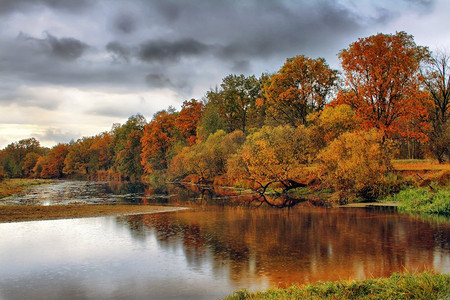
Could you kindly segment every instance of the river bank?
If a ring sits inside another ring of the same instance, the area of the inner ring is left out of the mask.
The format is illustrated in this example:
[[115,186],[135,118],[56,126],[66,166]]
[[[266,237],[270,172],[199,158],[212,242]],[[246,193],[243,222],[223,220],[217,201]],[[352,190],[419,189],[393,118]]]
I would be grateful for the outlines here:
[[78,218],[93,217],[117,215],[144,214],[149,213],[166,212],[180,210],[186,208],[178,207],[140,205],[54,205],[50,206],[28,205],[2,205],[0,208],[0,223],[44,220],[65,219]]
[[336,282],[320,282],[311,285],[295,286],[295,285],[285,289],[270,289],[265,291],[252,293],[245,290],[238,291],[225,299],[229,300],[240,299],[319,299],[400,299],[447,299],[450,295],[450,274],[437,274],[424,272],[419,274],[399,274],[395,273],[391,276],[387,278],[381,278],[352,281],[343,280]]
[[55,182],[54,180],[40,179],[30,179],[14,178],[12,179],[5,179],[2,181],[0,181],[0,199],[16,194],[21,192],[28,187],[34,186],[36,185],[47,184]]

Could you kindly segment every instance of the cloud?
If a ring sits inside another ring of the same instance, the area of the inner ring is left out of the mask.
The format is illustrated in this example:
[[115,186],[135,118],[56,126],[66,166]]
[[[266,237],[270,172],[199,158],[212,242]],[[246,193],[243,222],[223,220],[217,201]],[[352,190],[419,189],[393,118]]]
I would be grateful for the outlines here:
[[58,128],[50,127],[52,128],[48,128],[42,133],[35,133],[34,136],[43,142],[50,141],[54,143],[67,143],[77,137],[81,136],[80,132],[75,132],[62,130]]
[[45,37],[41,39],[31,37],[25,34],[21,33],[19,35],[19,39],[22,39],[26,41],[34,42],[38,46],[35,50],[41,51],[45,53],[51,57],[55,57],[63,60],[72,61],[80,58],[83,54],[89,47],[86,43],[80,41],[74,38],[66,37],[58,38],[45,31]]
[[[445,14],[448,9],[448,0],[319,0],[278,0],[213,1],[143,0],[0,0],[0,114],[11,120],[13,106],[15,119],[31,120],[34,110],[40,128],[54,119],[70,120],[70,126],[51,124],[44,128],[57,128],[64,132],[94,133],[100,131],[93,128],[109,128],[113,122],[139,112],[149,115],[170,105],[178,107],[183,100],[201,97],[230,73],[258,74],[277,71],[287,58],[302,54],[315,58],[324,57],[333,68],[339,68],[339,63],[336,54],[358,38],[381,32],[388,33],[403,30],[422,39],[419,44],[433,47],[433,43],[439,41],[444,48],[449,42],[447,28],[450,24]],[[140,95],[145,95],[145,104],[140,99]],[[69,102],[74,106],[68,109]]]
[[119,62],[123,61],[125,62],[129,62],[130,56],[132,52],[130,48],[128,46],[124,45],[119,42],[115,41],[111,42],[109,42],[106,46],[106,50],[110,53],[111,53],[112,57],[115,62]]
[[161,39],[155,40],[150,40],[140,45],[138,53],[138,57],[143,61],[148,62],[158,62],[177,61],[182,58],[185,57],[199,56],[203,54],[208,50],[209,46],[197,40],[190,38],[184,38],[179,40],[173,41],[169,41]]
[[124,34],[130,34],[134,32],[137,28],[138,24],[136,20],[136,19],[132,13],[120,13],[114,18],[113,23],[113,28],[118,32]]
[[46,7],[67,12],[78,12],[83,10],[91,5],[93,1],[87,0],[79,0],[75,1],[71,0],[0,0],[0,15],[10,13],[15,11],[19,11],[31,9],[35,9],[41,7]]

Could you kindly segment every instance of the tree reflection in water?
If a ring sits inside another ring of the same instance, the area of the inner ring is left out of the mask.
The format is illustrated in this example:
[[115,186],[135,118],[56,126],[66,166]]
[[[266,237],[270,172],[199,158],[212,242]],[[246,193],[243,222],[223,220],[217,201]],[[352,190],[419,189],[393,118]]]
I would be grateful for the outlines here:
[[304,208],[285,210],[277,210],[266,208],[255,209],[240,207],[209,206],[176,213],[120,217],[119,222],[129,227],[133,235],[142,238],[154,233],[159,246],[166,249],[182,250],[192,268],[199,269],[211,265],[215,274],[229,273],[230,279],[237,282],[269,279],[272,286],[287,286],[294,282],[303,283],[321,280],[332,280],[378,276],[387,276],[396,271],[434,269],[438,271],[450,272],[450,249],[449,244],[450,228],[448,224],[432,224],[393,213],[386,213],[356,209],[310,209]]

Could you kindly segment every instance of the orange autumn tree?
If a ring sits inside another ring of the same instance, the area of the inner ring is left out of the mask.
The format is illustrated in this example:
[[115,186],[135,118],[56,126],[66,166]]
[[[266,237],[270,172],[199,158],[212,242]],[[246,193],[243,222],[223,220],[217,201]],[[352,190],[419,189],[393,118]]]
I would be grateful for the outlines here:
[[306,117],[309,113],[322,110],[324,106],[332,95],[337,85],[338,79],[338,72],[330,68],[323,58],[313,59],[302,55],[288,59],[281,69],[268,80],[263,88],[269,108],[268,112],[279,124],[288,124],[292,126],[298,126],[302,124],[306,124]]
[[146,174],[150,174],[157,170],[163,170],[167,169],[169,152],[173,142],[175,141],[174,130],[175,128],[176,114],[165,111],[161,111],[155,115],[152,121],[145,126],[142,138],[141,137],[142,149],[141,157],[142,159],[141,163]]
[[66,157],[68,153],[68,146],[64,144],[58,144],[51,149],[49,153],[45,157],[41,157],[37,164],[35,168],[35,174],[43,178],[60,178],[64,176],[63,170]]
[[193,145],[197,139],[197,127],[203,112],[203,104],[195,99],[191,99],[190,101],[184,101],[182,107],[181,111],[180,111],[176,120],[176,125],[180,130],[182,137],[188,141],[189,145]]
[[415,44],[412,36],[402,32],[394,34],[378,34],[365,38],[361,38],[339,53],[340,58],[345,77],[346,89],[339,93],[336,103],[350,105],[361,119],[366,128],[376,128],[382,131],[385,137],[397,136],[427,140],[424,130],[429,129],[429,124],[425,122],[428,116],[427,109],[429,98],[427,94],[420,89],[421,83],[420,64],[428,55],[428,49]]

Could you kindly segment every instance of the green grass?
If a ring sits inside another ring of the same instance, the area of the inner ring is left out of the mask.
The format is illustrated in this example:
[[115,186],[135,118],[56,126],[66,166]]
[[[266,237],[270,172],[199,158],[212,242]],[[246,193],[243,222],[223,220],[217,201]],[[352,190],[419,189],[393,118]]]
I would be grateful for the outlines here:
[[400,203],[399,207],[399,211],[403,212],[419,214],[426,214],[450,216],[450,187],[441,188],[435,187],[433,191],[428,187],[424,188],[414,188],[401,191],[397,194],[387,197],[384,201],[392,202],[396,202]]
[[236,292],[226,298],[230,300],[234,299],[238,300],[249,299],[450,299],[450,274],[436,274],[426,272],[418,274],[400,274],[394,273],[390,278],[384,278],[370,279],[355,281],[321,282],[312,285],[292,286],[286,289],[269,289],[265,291],[252,293],[244,289]]

